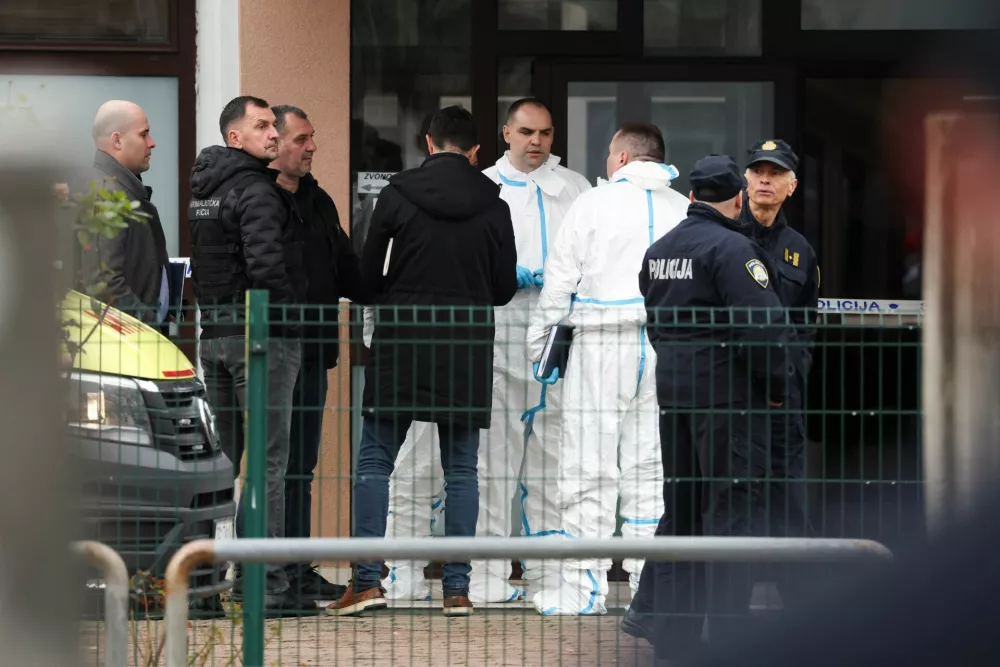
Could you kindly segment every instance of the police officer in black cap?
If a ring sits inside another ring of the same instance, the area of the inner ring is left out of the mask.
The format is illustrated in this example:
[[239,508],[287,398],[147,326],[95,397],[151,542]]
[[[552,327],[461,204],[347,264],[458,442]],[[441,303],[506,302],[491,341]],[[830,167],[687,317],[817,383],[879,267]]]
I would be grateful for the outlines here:
[[749,148],[745,175],[747,183],[740,220],[743,225],[741,231],[758,243],[773,260],[777,270],[776,288],[790,320],[795,325],[798,341],[792,351],[797,374],[789,387],[789,402],[783,409],[772,413],[772,478],[778,480],[771,489],[770,501],[787,509],[787,520],[774,527],[775,536],[809,536],[810,528],[805,506],[804,467],[805,430],[803,412],[803,397],[809,371],[811,367],[820,274],[816,253],[806,239],[789,225],[781,207],[797,188],[796,173],[799,158],[784,140],[766,139]]
[[[710,155],[698,161],[690,175],[691,189],[688,217],[649,248],[638,276],[645,302],[649,338],[657,353],[656,373],[664,479],[679,481],[664,484],[665,511],[657,529],[657,535],[764,535],[767,510],[757,492],[757,482],[767,476],[768,409],[782,406],[786,399],[786,384],[792,372],[786,352],[795,330],[785,323],[782,304],[775,288],[773,263],[760,247],[738,231],[744,182],[735,163],[728,156]],[[657,660],[681,660],[699,647],[704,612],[709,611],[712,639],[729,635],[740,627],[735,618],[747,614],[752,583],[730,566],[713,565],[710,601],[703,571],[692,563],[656,563],[646,560],[636,601],[654,614],[640,619],[656,649]],[[649,609],[649,585],[654,591]]]

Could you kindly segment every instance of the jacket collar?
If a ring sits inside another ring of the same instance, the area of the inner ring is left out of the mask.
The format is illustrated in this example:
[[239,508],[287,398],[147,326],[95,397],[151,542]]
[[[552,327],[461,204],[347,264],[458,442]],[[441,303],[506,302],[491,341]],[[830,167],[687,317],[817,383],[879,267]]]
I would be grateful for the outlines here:
[[496,162],[497,171],[501,178],[501,182],[505,184],[533,184],[545,194],[552,197],[558,197],[565,187],[565,183],[555,170],[562,158],[551,154],[545,163],[529,173],[523,173],[513,166],[509,159],[510,151],[508,150]]
[[94,167],[115,179],[131,196],[143,200],[149,200],[153,190],[142,183],[141,178],[124,167],[109,154],[100,150],[96,150],[93,163]]
[[740,221],[743,225],[748,227],[754,237],[768,236],[773,233],[788,225],[787,220],[781,208],[780,207],[772,225],[768,228],[762,224],[754,217],[749,204],[748,195],[745,190],[742,194],[743,202],[743,207],[741,212]]
[[699,202],[692,202],[689,206],[687,216],[710,220],[719,224],[733,231],[738,231],[741,225],[738,221],[728,218],[711,206],[705,203]]

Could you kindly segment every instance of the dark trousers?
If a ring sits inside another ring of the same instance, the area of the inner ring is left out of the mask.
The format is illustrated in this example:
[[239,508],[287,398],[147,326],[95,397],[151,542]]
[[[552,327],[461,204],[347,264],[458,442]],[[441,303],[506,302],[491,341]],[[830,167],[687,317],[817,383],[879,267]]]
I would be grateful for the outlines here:
[[[354,533],[356,537],[385,537],[389,497],[389,477],[410,424],[408,419],[382,419],[364,417],[353,501]],[[477,471],[479,438],[479,429],[438,424],[441,457],[448,507],[445,517],[445,536],[475,537],[479,506],[479,495]],[[468,595],[470,566],[468,562],[448,562],[443,565],[442,586],[446,595]],[[374,562],[356,563],[353,585],[356,592],[379,586],[381,577],[381,564]]]
[[[285,536],[291,538],[308,538],[311,534],[312,485],[319,456],[324,412],[328,388],[327,368],[314,360],[306,360],[299,371],[294,391],[292,419],[290,433],[290,450],[285,480]],[[306,564],[294,564],[289,566],[289,575],[294,578],[310,565]]]
[[[660,429],[665,481],[664,490],[665,512],[657,528],[656,535],[768,536],[789,534],[797,522],[787,518],[795,513],[770,501],[782,484],[771,476],[775,460],[787,468],[787,458],[773,447],[770,434],[773,415],[736,411],[724,407],[707,414],[684,409],[661,409]],[[656,614],[655,644],[658,657],[681,659],[699,648],[704,615],[708,614],[711,641],[723,642],[748,630],[749,604],[754,582],[763,578],[746,564],[659,563],[646,561],[635,602],[636,612]],[[777,580],[786,608],[796,607],[798,569],[786,566],[768,570],[768,576]]]
[[[268,517],[268,537],[284,537],[284,479],[288,464],[291,411],[294,387],[299,370],[301,347],[298,339],[271,338],[268,350],[268,408],[265,452],[266,462],[266,497]],[[199,355],[204,374],[209,402],[213,408],[221,447],[233,464],[236,476],[240,476],[241,463],[244,453],[244,416],[247,396],[246,338],[241,336],[204,339],[200,341]],[[268,594],[282,593],[289,586],[284,566],[269,563],[266,568],[266,590]],[[245,536],[243,518],[248,494],[241,493],[236,519],[236,536]],[[237,562],[237,579],[243,570]]]

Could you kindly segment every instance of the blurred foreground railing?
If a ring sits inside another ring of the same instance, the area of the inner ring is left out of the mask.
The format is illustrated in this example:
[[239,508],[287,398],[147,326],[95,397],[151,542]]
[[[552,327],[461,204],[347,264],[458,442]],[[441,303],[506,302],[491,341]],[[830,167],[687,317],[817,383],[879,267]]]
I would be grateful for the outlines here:
[[[166,667],[187,666],[188,594],[187,583],[191,570],[198,565],[231,561],[254,563],[307,563],[317,560],[443,559],[458,560],[507,558],[543,559],[590,558],[639,558],[660,561],[732,562],[768,562],[890,561],[893,553],[883,545],[871,540],[847,539],[750,537],[661,537],[649,540],[600,539],[530,540],[514,538],[445,538],[435,539],[372,539],[350,538],[204,540],[190,543],[177,552],[167,569],[166,586]],[[261,615],[260,627],[245,626],[243,663],[254,665],[263,664],[263,642],[255,642],[252,634],[264,635]],[[255,647],[252,655],[246,650],[249,641]]]
[[72,550],[90,565],[101,572],[104,584],[105,639],[106,647],[104,664],[108,667],[123,667],[127,664],[128,634],[129,577],[125,562],[116,551],[104,544],[92,541],[80,541],[72,544]]

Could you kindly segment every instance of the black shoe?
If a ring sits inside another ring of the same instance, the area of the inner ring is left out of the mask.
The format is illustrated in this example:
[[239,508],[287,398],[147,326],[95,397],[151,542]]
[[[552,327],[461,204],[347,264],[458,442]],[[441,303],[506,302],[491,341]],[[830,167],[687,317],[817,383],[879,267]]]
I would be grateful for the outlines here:
[[652,617],[647,614],[641,614],[630,607],[624,614],[620,623],[620,629],[627,634],[638,639],[643,639],[651,643],[655,632],[652,626]]
[[278,594],[265,594],[265,618],[271,619],[276,618],[309,616],[319,614],[323,611],[314,601],[303,599],[294,589],[290,588]]
[[346,586],[333,583],[327,580],[319,573],[315,567],[307,567],[293,573],[299,575],[290,579],[290,587],[302,600],[313,601],[335,601],[341,598],[347,590]]

